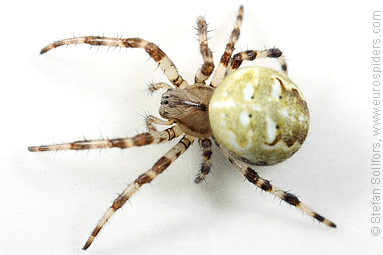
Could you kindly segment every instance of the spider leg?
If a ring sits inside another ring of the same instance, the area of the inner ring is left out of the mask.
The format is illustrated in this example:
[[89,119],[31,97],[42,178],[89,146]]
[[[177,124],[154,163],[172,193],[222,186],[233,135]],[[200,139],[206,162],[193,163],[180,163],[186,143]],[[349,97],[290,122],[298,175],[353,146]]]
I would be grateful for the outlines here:
[[90,246],[97,235],[102,228],[105,224],[116,211],[121,208],[130,197],[144,184],[149,183],[171,165],[180,155],[184,153],[193,142],[195,138],[184,134],[182,139],[172,148],[166,153],[147,171],[141,175],[120,194],[114,201],[112,205],[103,216],[89,237],[84,246],[82,250],[86,250]]
[[209,138],[199,139],[199,143],[203,151],[203,162],[201,166],[200,170],[194,181],[198,184],[199,183],[206,178],[204,177],[209,174],[211,169],[211,165],[212,145],[211,141]]
[[243,15],[243,6],[240,6],[234,29],[233,30],[231,34],[229,42],[227,43],[225,51],[221,58],[220,62],[213,76],[212,82],[211,82],[210,86],[215,87],[217,87],[222,81],[224,79],[225,73],[233,52],[235,48],[235,45],[238,40],[240,33],[240,28],[242,23]]
[[214,63],[213,56],[212,52],[208,46],[207,25],[206,21],[203,17],[199,17],[197,21],[198,31],[199,40],[200,46],[200,52],[203,58],[204,62],[202,66],[197,72],[195,76],[195,83],[205,83],[205,82],[210,76],[214,69]]
[[159,66],[165,74],[169,80],[174,86],[182,88],[188,86],[188,83],[180,76],[178,71],[174,64],[166,54],[157,46],[153,43],[140,38],[115,38],[99,36],[87,36],[83,37],[77,37],[56,41],[48,45],[41,50],[40,54],[43,54],[52,49],[56,48],[60,46],[72,44],[87,44],[99,46],[103,46],[129,48],[140,48],[144,49],[150,56]]
[[139,134],[135,136],[128,138],[105,139],[99,140],[88,140],[76,141],[71,143],[67,143],[51,145],[36,146],[28,147],[28,150],[34,152],[42,151],[73,150],[100,149],[98,148],[112,148],[116,147],[121,149],[136,146],[143,146],[145,145],[162,143],[173,139],[177,137],[183,133],[177,125],[161,131],[151,131]]
[[148,115],[145,119],[145,123],[149,131],[156,131],[154,124],[159,125],[170,125],[174,124],[174,121],[168,120],[164,120],[159,118],[152,115]]
[[261,50],[263,51],[250,50],[244,51],[233,55],[230,64],[227,68],[225,77],[227,75],[228,75],[239,68],[243,61],[246,60],[251,61],[255,59],[264,58],[277,58],[281,66],[282,72],[287,75],[287,65],[284,57],[281,51],[277,48],[270,48],[272,49]]
[[334,223],[320,215],[314,211],[302,202],[293,194],[287,192],[271,184],[268,180],[264,179],[258,175],[258,173],[253,170],[249,165],[230,156],[226,149],[221,146],[217,144],[220,148],[225,156],[238,170],[248,181],[254,184],[258,187],[265,191],[273,194],[289,204],[294,206],[299,209],[303,212],[321,222],[322,222],[328,226],[335,228],[336,227],[335,223]]
[[153,92],[160,89],[169,89],[173,88],[172,86],[168,84],[163,82],[158,82],[160,83],[153,83],[149,84],[148,88],[149,92]]

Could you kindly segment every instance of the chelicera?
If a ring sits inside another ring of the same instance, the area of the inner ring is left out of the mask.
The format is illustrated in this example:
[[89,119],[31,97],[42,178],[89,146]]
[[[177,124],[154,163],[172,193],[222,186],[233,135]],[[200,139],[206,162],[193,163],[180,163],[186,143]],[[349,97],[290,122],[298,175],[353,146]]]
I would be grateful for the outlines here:
[[[115,38],[95,36],[77,37],[56,41],[41,49],[41,54],[60,46],[72,44],[84,44],[144,49],[159,66],[172,84],[156,83],[150,85],[149,91],[164,89],[159,110],[162,119],[151,115],[146,118],[147,132],[127,138],[76,141],[71,143],[29,147],[29,151],[79,150],[116,147],[121,149],[137,146],[162,143],[178,138],[178,143],[162,156],[150,169],[139,176],[116,198],[90,235],[83,248],[87,249],[105,224],[115,212],[123,206],[141,186],[151,182],[179,157],[197,140],[203,151],[203,162],[194,182],[199,183],[209,174],[211,166],[212,144],[216,144],[224,155],[247,180],[263,190],[271,193],[319,221],[331,227],[337,227],[334,223],[315,212],[303,203],[294,195],[276,187],[258,175],[251,165],[269,165],[276,164],[289,158],[300,148],[306,137],[309,126],[309,112],[303,96],[299,89],[287,76],[287,66],[281,51],[275,48],[260,51],[249,50],[233,54],[240,32],[243,15],[243,7],[241,6],[228,43],[209,84],[207,82],[215,67],[212,53],[208,46],[207,25],[204,17],[199,17],[197,21],[200,49],[204,63],[196,73],[193,86],[182,78],[174,64],[166,54],[155,44],[139,38]],[[244,60],[250,61],[261,58],[276,58],[281,66],[281,72],[263,67],[239,68]],[[164,130],[157,130],[156,125],[165,126]]]

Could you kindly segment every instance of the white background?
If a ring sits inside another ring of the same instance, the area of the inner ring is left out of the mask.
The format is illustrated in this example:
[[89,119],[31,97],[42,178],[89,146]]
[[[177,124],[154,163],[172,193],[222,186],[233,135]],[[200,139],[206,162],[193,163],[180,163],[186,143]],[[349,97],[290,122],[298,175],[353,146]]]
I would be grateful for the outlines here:
[[216,1],[188,1],[184,3],[164,1],[15,1],[2,4],[0,12],[1,34],[1,78],[0,111],[1,115],[0,184],[0,254],[84,254],[81,248],[100,217],[117,195],[141,173],[147,170],[173,143],[121,150],[117,149],[97,151],[33,153],[27,151],[27,146],[71,141],[82,138],[125,137],[144,131],[142,114],[149,112],[156,115],[161,92],[148,97],[145,82],[166,81],[165,77],[143,50],[95,48],[83,45],[64,47],[40,56],[38,50],[52,41],[78,35],[96,35],[134,37],[138,36],[157,43],[175,63],[183,76],[190,82],[202,62],[194,29],[197,15],[204,15],[210,26],[210,45],[217,63],[231,30],[239,4],[244,4],[245,14],[237,51],[276,46],[283,50],[288,60],[290,76],[300,87],[308,102],[311,114],[311,129],[305,144],[296,155],[284,163],[270,167],[256,167],[260,174],[278,186],[299,195],[300,199],[338,225],[335,230],[318,223],[294,208],[249,184],[214,148],[213,171],[206,182],[196,186],[193,181],[201,162],[200,149],[196,144],[150,185],[146,185],[112,218],[86,253],[93,254],[382,254],[383,238],[370,235],[371,191],[369,161],[371,154],[371,71],[370,67],[372,11],[383,7],[376,1],[317,1],[313,2],[279,1],[231,1],[227,5]]

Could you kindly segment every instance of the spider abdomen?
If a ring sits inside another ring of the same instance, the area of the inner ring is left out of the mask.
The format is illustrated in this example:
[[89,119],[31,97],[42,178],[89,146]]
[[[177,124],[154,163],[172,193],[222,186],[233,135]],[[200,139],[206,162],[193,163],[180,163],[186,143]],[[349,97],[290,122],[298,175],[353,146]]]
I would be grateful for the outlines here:
[[212,130],[217,141],[232,152],[236,157],[256,165],[272,165],[283,161],[292,156],[301,146],[307,136],[309,125],[309,113],[307,105],[297,86],[286,76],[272,69],[261,67],[251,67],[237,70],[226,78],[215,91],[211,99],[209,107],[209,117]]

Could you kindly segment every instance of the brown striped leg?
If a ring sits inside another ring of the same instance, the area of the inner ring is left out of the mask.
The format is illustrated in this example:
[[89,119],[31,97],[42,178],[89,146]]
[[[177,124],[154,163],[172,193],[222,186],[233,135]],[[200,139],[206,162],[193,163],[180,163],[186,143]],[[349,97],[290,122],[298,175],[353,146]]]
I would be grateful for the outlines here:
[[303,212],[321,222],[322,222],[328,226],[335,228],[336,226],[334,223],[320,215],[314,211],[302,202],[293,194],[287,192],[271,184],[268,180],[264,179],[258,175],[259,174],[249,167],[249,165],[230,156],[226,149],[219,145],[218,145],[227,159],[231,162],[248,181],[254,184],[258,187],[265,191],[273,194],[289,204],[294,206],[299,209]]
[[209,138],[199,139],[199,143],[203,151],[203,162],[201,166],[200,170],[194,181],[198,184],[199,183],[206,178],[204,177],[209,174],[211,169],[211,165],[212,145],[211,141]]
[[209,47],[208,46],[207,25],[205,20],[203,17],[199,17],[197,21],[198,31],[199,40],[200,46],[200,52],[203,58],[204,62],[202,66],[197,72],[195,76],[195,83],[205,83],[205,82],[210,76],[214,69],[214,62],[212,53]]
[[227,43],[225,51],[221,58],[220,62],[213,76],[212,82],[211,82],[210,86],[217,87],[221,83],[224,78],[227,67],[231,58],[233,52],[235,48],[235,45],[239,37],[240,33],[240,28],[242,23],[243,15],[243,6],[240,6],[239,12],[237,17],[235,26],[231,34],[229,42]]
[[150,169],[141,175],[120,194],[114,201],[111,207],[107,211],[98,223],[86,242],[83,248],[85,250],[90,246],[97,235],[102,228],[105,224],[116,211],[121,208],[130,197],[144,184],[149,183],[171,165],[180,155],[184,153],[193,142],[195,137],[184,135],[184,137],[171,149],[154,164],[151,169]]
[[136,146],[142,146],[152,144],[156,144],[168,141],[173,139],[177,137],[183,133],[177,125],[167,129],[163,131],[150,131],[145,133],[139,134],[130,138],[105,139],[99,140],[90,140],[76,141],[71,143],[67,143],[51,145],[36,146],[28,147],[28,150],[33,152],[46,151],[69,150],[82,150],[91,149],[108,148],[112,148],[116,147],[121,149]]
[[48,45],[41,50],[40,54],[43,54],[52,49],[56,48],[60,46],[72,44],[87,44],[99,46],[119,47],[128,48],[140,48],[144,49],[150,56],[159,66],[165,74],[169,80],[174,86],[182,88],[188,86],[188,83],[180,76],[178,71],[174,64],[166,54],[157,46],[153,43],[139,38],[115,38],[99,36],[86,36],[84,37],[78,37],[61,40],[52,43]]
[[170,125],[174,124],[174,121],[160,119],[160,118],[151,115],[147,115],[145,119],[145,123],[149,131],[156,131],[154,124],[159,125]]
[[278,59],[281,66],[282,72],[287,75],[287,65],[283,55],[281,51],[277,48],[271,48],[273,49],[269,49],[261,51],[249,50],[234,54],[226,71],[226,75],[228,75],[234,71],[238,69],[244,60],[251,61],[255,59],[264,58],[276,58]]

